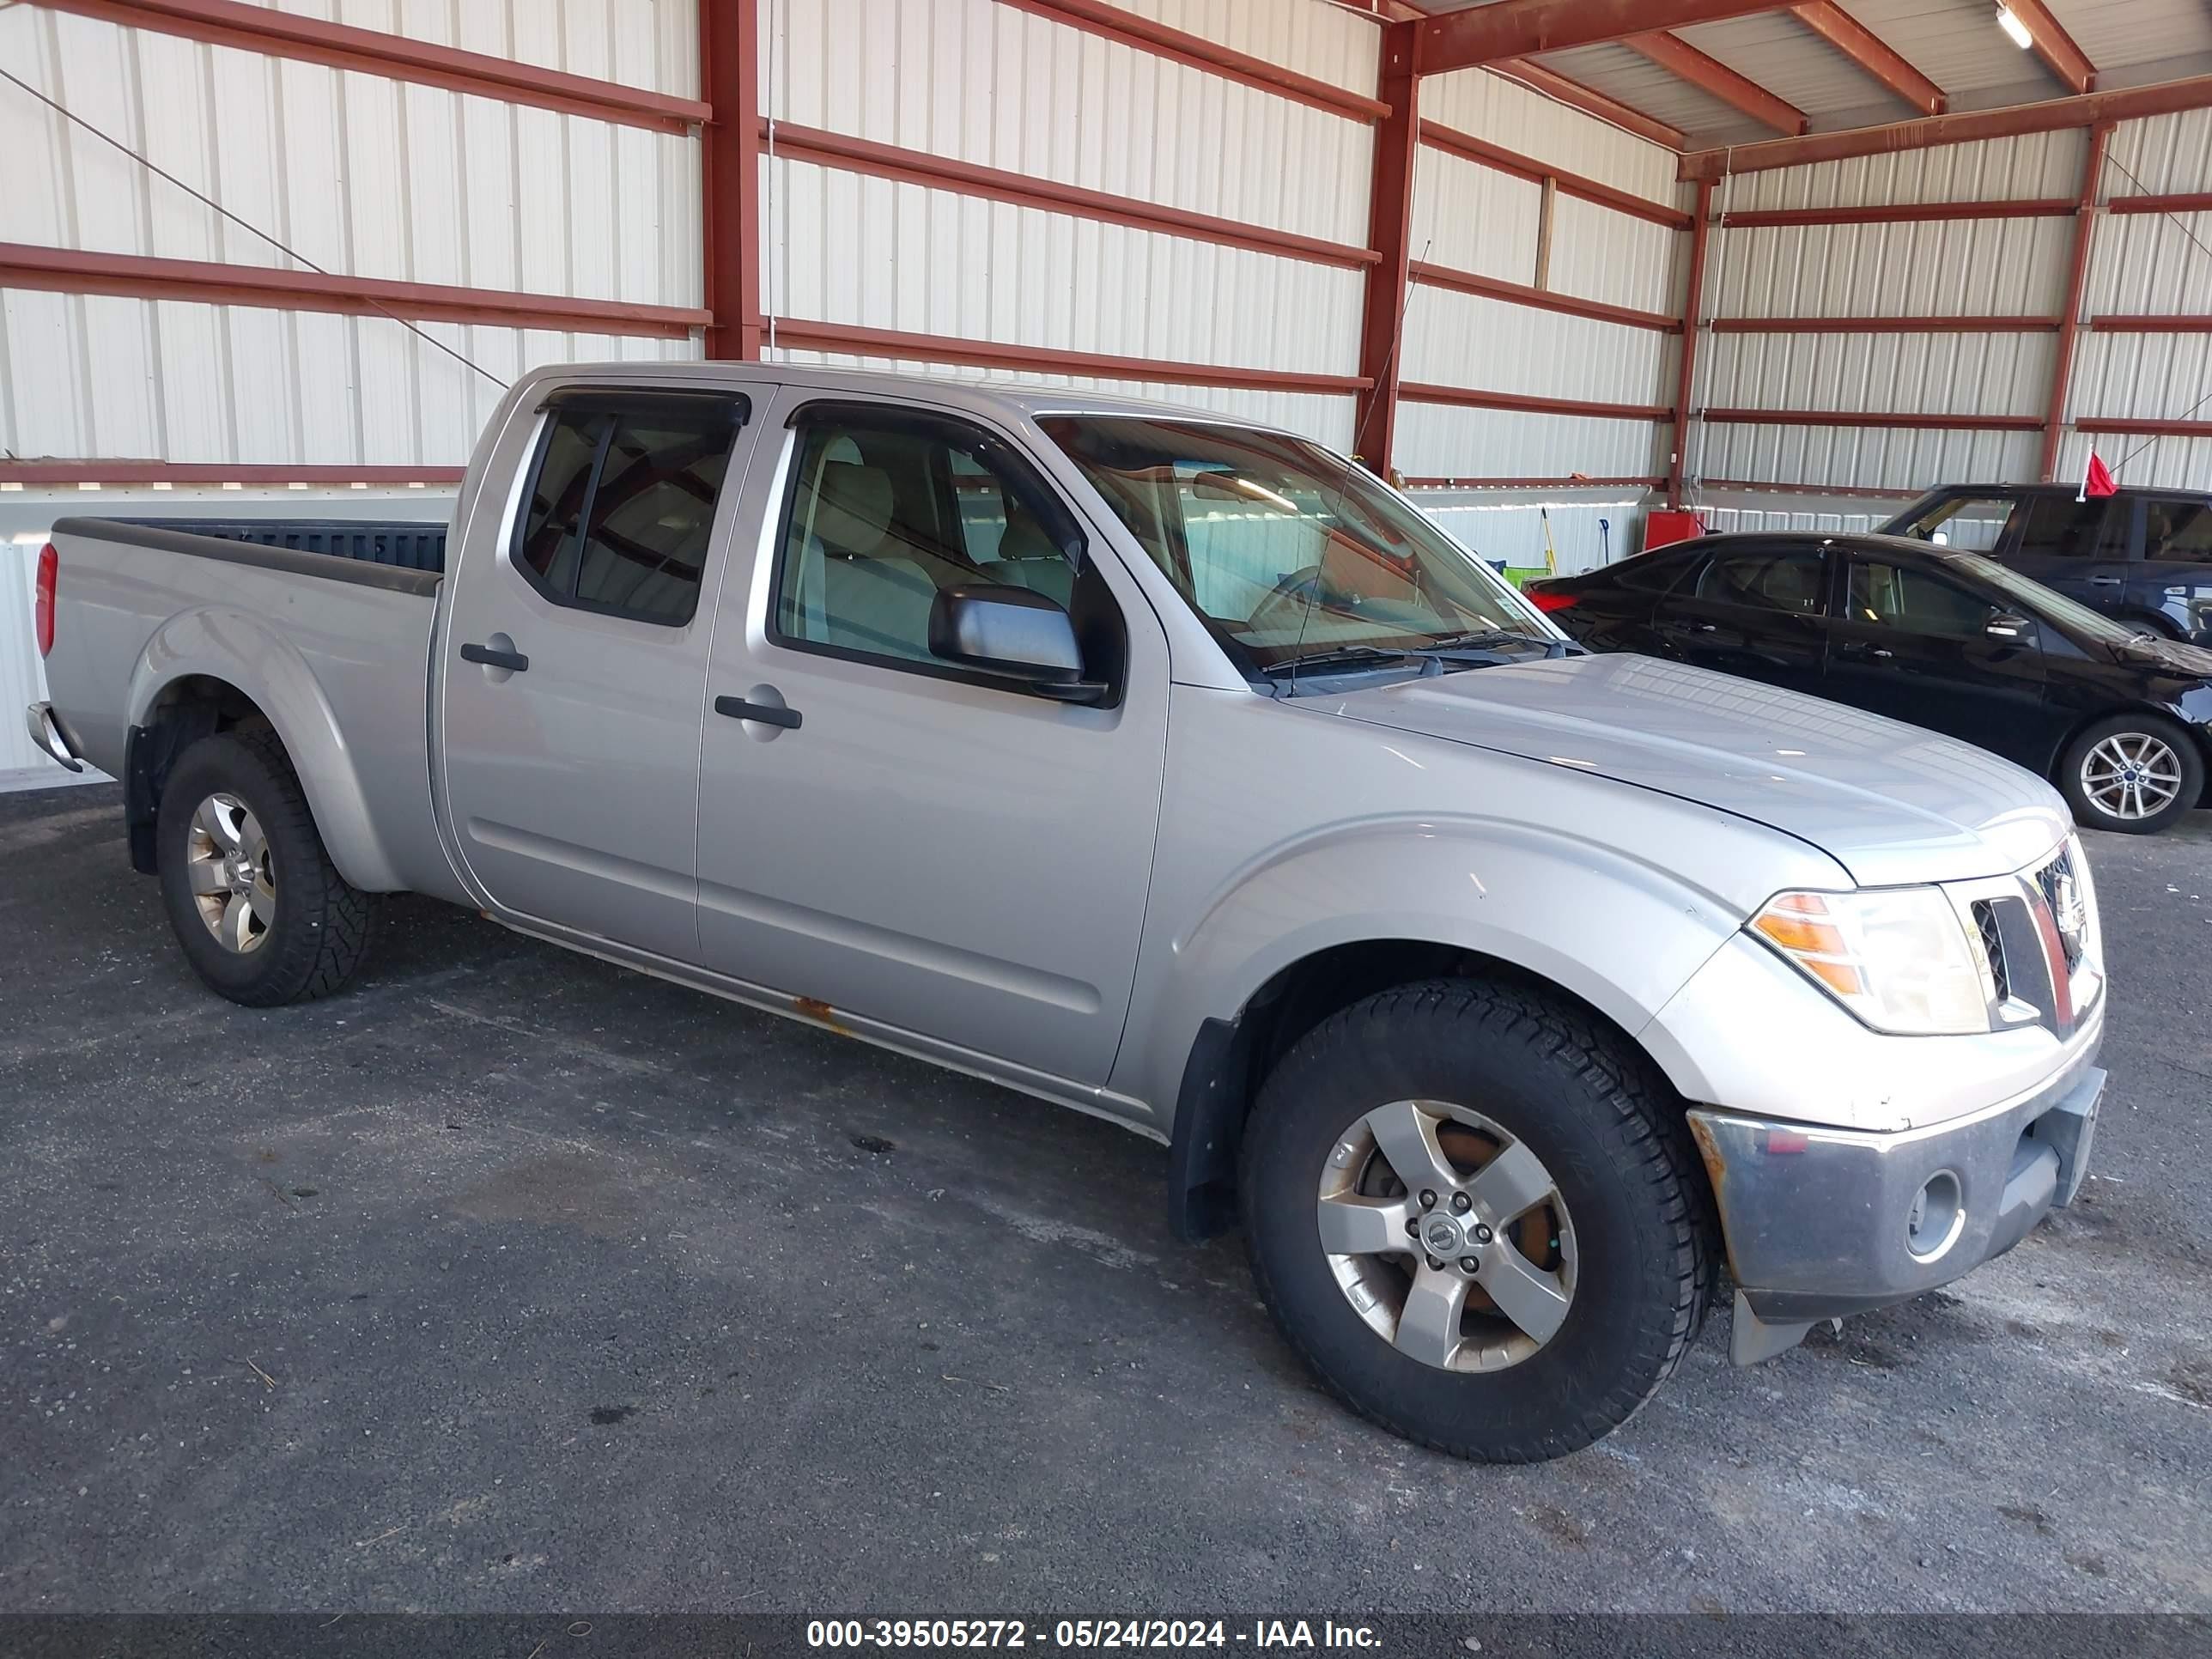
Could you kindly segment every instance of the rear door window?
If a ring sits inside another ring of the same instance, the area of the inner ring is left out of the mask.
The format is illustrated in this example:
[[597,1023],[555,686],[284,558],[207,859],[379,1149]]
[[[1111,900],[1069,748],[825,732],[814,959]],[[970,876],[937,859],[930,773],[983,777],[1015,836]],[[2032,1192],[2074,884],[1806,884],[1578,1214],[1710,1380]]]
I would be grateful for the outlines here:
[[1818,617],[1826,613],[1826,557],[1819,547],[1778,549],[1768,547],[1716,554],[1698,577],[1693,596],[1702,601],[1804,617]]
[[683,627],[696,616],[719,497],[735,438],[747,414],[743,398],[609,393],[605,398],[568,394],[550,412],[510,553],[514,568],[544,597],[558,605],[663,626]]
[[1966,639],[1981,635],[1993,608],[1988,599],[1918,569],[1870,561],[1856,560],[1850,570],[1848,620],[1859,625],[1892,628],[1905,633],[1936,638]]
[[2011,550],[2014,556],[2030,558],[2090,559],[2099,556],[2101,532],[2107,515],[2108,497],[2081,502],[2056,494],[2036,495],[2027,504],[2023,526],[2016,545]]
[[2145,504],[2143,546],[2145,560],[2164,562],[2212,565],[2212,503],[2185,499],[2153,499]]

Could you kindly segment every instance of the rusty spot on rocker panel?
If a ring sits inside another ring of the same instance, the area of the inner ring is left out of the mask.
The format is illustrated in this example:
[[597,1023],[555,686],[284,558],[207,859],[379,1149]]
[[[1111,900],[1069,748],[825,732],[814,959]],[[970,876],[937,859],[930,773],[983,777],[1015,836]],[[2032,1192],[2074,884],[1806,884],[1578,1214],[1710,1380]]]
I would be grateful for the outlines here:
[[837,1034],[849,1036],[853,1035],[849,1029],[839,1020],[834,1009],[830,1004],[817,999],[804,996],[793,998],[793,1007],[798,1013],[826,1027]]

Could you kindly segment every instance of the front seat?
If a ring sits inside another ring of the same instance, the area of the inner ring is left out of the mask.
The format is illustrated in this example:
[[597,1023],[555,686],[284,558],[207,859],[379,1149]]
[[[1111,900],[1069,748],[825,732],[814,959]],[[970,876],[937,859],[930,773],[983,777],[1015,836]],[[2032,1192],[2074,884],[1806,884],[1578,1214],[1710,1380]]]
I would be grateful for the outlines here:
[[986,568],[989,574],[1000,580],[1045,595],[1065,610],[1071,606],[1076,572],[1074,565],[1030,510],[1018,500],[1008,500],[1006,522],[998,546],[998,562]]
[[927,660],[928,619],[936,589],[921,563],[902,554],[890,532],[895,520],[896,495],[889,474],[882,469],[855,463],[827,462],[819,473],[811,535],[801,559],[802,637],[848,649]]

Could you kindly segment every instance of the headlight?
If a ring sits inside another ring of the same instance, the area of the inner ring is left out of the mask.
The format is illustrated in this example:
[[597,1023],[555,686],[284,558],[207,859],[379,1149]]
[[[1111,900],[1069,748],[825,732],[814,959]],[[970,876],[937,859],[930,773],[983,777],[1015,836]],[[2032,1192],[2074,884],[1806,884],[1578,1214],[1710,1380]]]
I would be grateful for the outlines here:
[[1988,1000],[1976,946],[1948,898],[1935,887],[1918,887],[1835,894],[1794,892],[1776,896],[1747,925],[1752,932],[1818,983],[1868,1025],[1889,1034],[1928,1035],[1984,1033],[1990,1029]]

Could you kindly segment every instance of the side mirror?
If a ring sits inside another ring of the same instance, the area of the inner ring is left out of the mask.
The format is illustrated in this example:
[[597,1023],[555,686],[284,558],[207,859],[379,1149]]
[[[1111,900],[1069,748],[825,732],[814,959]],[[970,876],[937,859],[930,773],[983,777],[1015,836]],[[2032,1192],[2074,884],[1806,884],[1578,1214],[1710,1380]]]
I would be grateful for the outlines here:
[[2001,611],[1992,612],[1985,625],[1985,635],[1991,639],[2018,642],[2033,638],[2035,629],[2034,620],[2023,615]]
[[939,591],[933,600],[927,635],[932,654],[1006,680],[1034,695],[1078,704],[1103,702],[1109,688],[1083,678],[1082,653],[1070,615],[1048,596],[1018,586],[992,585],[957,586]]

